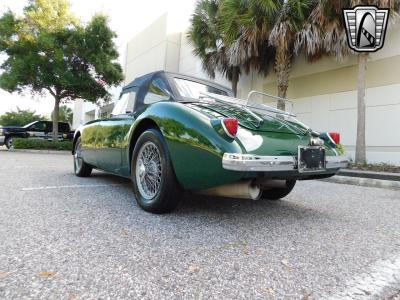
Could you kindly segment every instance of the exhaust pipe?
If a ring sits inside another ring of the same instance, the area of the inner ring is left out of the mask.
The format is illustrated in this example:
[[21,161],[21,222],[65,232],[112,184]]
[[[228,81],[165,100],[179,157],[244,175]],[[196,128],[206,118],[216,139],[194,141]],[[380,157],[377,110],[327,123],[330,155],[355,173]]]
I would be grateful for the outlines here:
[[242,181],[230,184],[219,186],[213,188],[202,190],[197,190],[193,192],[205,195],[214,196],[225,197],[236,198],[247,199],[258,200],[261,196],[261,190],[260,185],[256,183],[252,180],[245,180],[247,181]]

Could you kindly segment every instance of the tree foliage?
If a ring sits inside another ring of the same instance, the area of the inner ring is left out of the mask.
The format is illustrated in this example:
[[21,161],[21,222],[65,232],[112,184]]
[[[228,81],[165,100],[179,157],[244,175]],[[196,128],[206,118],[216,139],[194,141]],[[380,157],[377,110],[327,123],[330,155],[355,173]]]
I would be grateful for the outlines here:
[[232,82],[232,89],[236,95],[237,84],[241,71],[240,66],[229,59],[228,49],[224,46],[224,39],[220,30],[219,25],[220,19],[218,15],[220,0],[203,0],[197,3],[194,14],[191,19],[191,26],[188,33],[188,37],[194,47],[194,54],[200,58],[202,62],[203,69],[211,78],[215,78],[215,71],[219,72]]
[[202,0],[197,3],[195,11],[191,19],[191,25],[188,36],[194,48],[194,54],[199,57],[202,62],[203,68],[211,78],[215,78],[215,72],[219,72],[225,77],[232,82],[232,89],[236,96],[237,90],[237,84],[242,73],[248,74],[252,68],[261,72],[265,75],[268,71],[268,67],[273,57],[274,49],[267,44],[257,43],[240,30],[244,28],[240,22],[247,17],[251,18],[246,11],[246,1],[227,0]]
[[23,126],[32,122],[46,120],[47,118],[38,114],[37,115],[35,111],[28,110],[24,110],[17,107],[17,110],[15,111],[6,112],[6,113],[0,116],[0,125],[5,126]]
[[59,122],[66,122],[70,124],[71,126],[73,119],[73,112],[71,108],[65,105],[61,105],[59,111]]
[[[107,100],[110,96],[108,89],[122,81],[122,67],[115,61],[118,57],[118,52],[113,40],[117,36],[108,26],[107,16],[96,14],[87,25],[82,25],[79,21],[69,10],[69,3],[65,0],[32,0],[24,10],[23,16],[17,16],[11,11],[6,12],[0,19],[0,53],[5,53],[8,57],[1,66],[3,72],[0,76],[0,87],[10,92],[20,92],[27,90],[34,94],[51,94],[55,100],[53,119],[55,125],[58,121],[59,104],[79,98],[94,102],[101,98]],[[54,130],[53,135],[57,136],[57,126],[53,126]]]
[[[214,72],[219,71],[232,81],[232,86],[235,87],[234,77],[229,75],[236,74],[225,70],[238,70],[238,74],[243,72],[249,73],[251,69],[266,75],[272,62],[274,62],[274,69],[278,78],[278,93],[281,97],[285,97],[289,82],[289,75],[297,33],[301,29],[301,25],[307,17],[311,8],[312,0],[290,0],[270,1],[250,0],[246,1],[226,0],[202,0],[197,3],[196,9],[191,21],[191,28],[188,35],[194,46],[194,52],[202,61],[203,67],[211,77],[215,76]],[[279,102],[279,107],[284,109],[284,102]]]

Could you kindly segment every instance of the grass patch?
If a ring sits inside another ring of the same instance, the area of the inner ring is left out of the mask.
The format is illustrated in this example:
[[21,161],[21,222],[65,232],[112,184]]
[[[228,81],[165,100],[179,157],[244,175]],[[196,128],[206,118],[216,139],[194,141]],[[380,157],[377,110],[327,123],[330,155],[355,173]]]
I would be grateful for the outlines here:
[[41,139],[23,138],[13,138],[13,145],[14,149],[26,149],[49,150],[66,150],[71,151],[73,146],[72,141],[68,140],[62,141],[54,141]]

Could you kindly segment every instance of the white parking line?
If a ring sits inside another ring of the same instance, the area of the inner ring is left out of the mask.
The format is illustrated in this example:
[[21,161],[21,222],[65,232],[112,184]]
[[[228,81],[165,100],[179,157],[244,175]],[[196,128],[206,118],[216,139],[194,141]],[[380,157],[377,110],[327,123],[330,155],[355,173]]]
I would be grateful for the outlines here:
[[86,188],[105,187],[113,186],[128,185],[126,184],[92,184],[90,185],[71,185],[53,186],[35,187],[23,188],[20,190],[24,191],[43,190],[57,189],[74,188]]
[[397,256],[389,260],[381,260],[377,262],[370,268],[370,272],[365,273],[358,276],[346,284],[347,288],[343,291],[331,296],[322,297],[322,299],[337,300],[337,299],[344,300],[351,300],[355,299],[359,300],[370,299],[381,299],[381,294],[384,289],[396,285],[400,284],[400,256]]

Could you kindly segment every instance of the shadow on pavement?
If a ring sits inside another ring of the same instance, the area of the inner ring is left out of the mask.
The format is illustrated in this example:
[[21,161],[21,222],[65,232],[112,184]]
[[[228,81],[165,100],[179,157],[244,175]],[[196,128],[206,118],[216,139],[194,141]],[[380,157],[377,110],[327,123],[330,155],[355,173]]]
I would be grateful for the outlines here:
[[[174,219],[182,217],[192,217],[190,218],[205,217],[218,220],[233,218],[247,219],[251,222],[257,222],[257,219],[263,218],[282,219],[282,222],[287,222],[288,218],[293,220],[312,219],[314,220],[324,218],[330,218],[323,212],[307,206],[303,203],[296,203],[296,188],[290,195],[283,199],[276,201],[272,201],[261,199],[256,201],[252,200],[206,196],[185,192],[178,206],[172,213],[168,214],[162,215],[165,219]],[[126,199],[127,210],[141,210],[135,202],[130,179],[120,177],[104,172],[96,170],[91,178],[96,179],[104,179],[103,183],[116,184],[125,184],[125,186],[116,186],[110,188],[120,191],[128,196]],[[143,212],[150,218],[155,215]]]

